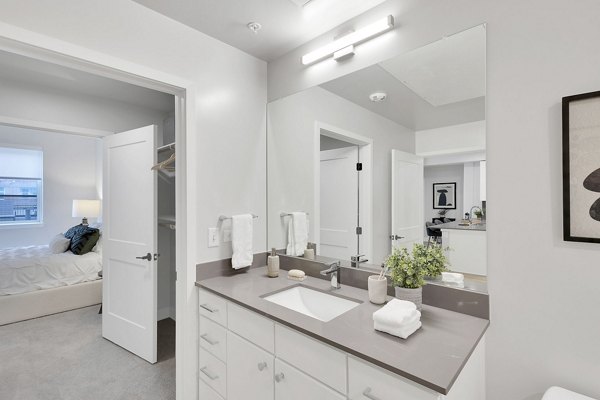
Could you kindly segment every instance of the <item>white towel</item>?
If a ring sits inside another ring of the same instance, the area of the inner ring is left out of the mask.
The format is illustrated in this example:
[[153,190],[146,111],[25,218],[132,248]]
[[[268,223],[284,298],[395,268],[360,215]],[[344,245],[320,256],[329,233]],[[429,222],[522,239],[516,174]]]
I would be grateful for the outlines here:
[[417,320],[419,320],[421,315],[419,311],[417,311],[414,303],[397,299],[392,299],[383,307],[373,313],[373,319],[375,322],[383,324],[390,327],[401,327],[413,323]]
[[303,256],[308,243],[308,223],[307,214],[303,212],[293,212],[288,225],[288,244],[286,250],[286,255],[299,256]]
[[233,215],[232,218],[232,247],[233,251],[232,262],[232,266],[234,269],[238,269],[251,266],[253,261],[253,217],[251,214]]
[[391,327],[384,324],[381,324],[377,322],[374,323],[374,329],[380,331],[399,337],[403,339],[406,339],[416,331],[422,326],[420,319],[408,325],[400,327]]

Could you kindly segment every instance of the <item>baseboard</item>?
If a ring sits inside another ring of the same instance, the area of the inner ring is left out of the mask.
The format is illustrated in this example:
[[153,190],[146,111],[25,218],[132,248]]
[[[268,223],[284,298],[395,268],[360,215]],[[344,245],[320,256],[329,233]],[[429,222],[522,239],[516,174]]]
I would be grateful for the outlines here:
[[175,308],[173,307],[164,307],[157,310],[157,321],[160,321],[169,318],[175,320]]

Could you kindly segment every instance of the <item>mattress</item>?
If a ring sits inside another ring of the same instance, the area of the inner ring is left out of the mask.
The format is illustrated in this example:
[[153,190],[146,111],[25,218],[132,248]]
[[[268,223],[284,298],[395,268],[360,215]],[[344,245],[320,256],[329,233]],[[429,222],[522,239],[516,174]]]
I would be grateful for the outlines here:
[[98,272],[102,270],[102,256],[93,251],[83,255],[76,255],[69,251],[59,254],[53,254],[47,245],[0,249],[0,295],[11,295],[87,282],[99,279]]

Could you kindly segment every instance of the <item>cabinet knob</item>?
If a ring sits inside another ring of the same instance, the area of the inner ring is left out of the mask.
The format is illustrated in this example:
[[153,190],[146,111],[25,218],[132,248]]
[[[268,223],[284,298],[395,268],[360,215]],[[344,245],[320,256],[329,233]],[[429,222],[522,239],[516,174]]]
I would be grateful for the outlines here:
[[275,381],[279,383],[279,382],[283,381],[285,377],[284,373],[279,373],[275,375]]
[[368,387],[362,392],[363,396],[371,400],[380,400],[379,398],[372,394],[372,389],[369,387]]
[[265,362],[262,362],[258,363],[258,370],[261,371],[262,371],[267,368],[267,363]]
[[200,335],[200,339],[201,338],[211,345],[213,346],[218,344],[219,342],[219,341],[211,339],[208,334],[209,333],[205,333],[205,334]]

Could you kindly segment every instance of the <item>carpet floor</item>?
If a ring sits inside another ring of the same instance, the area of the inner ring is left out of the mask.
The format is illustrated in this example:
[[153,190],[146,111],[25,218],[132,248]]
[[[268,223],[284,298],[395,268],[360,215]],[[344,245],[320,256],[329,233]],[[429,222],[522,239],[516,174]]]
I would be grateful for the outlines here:
[[0,327],[0,399],[5,400],[164,400],[175,399],[175,322],[169,318],[158,323],[158,362],[153,365],[101,337],[101,317],[98,313],[98,306],[93,306]]

